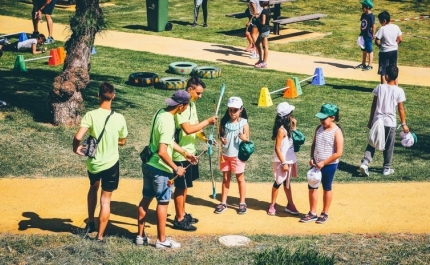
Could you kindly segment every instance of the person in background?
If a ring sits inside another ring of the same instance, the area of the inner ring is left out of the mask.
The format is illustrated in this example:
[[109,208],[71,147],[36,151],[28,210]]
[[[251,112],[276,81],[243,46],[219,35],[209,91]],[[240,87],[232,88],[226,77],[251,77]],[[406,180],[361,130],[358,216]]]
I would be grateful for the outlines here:
[[41,45],[45,42],[46,38],[43,34],[39,34],[36,38],[31,38],[21,42],[17,41],[12,43],[8,43],[4,45],[0,45],[0,58],[3,54],[3,51],[30,51],[34,55],[44,53],[47,51],[46,47],[41,48],[40,45]]
[[46,21],[47,22],[48,36],[45,42],[45,44],[51,44],[55,42],[53,37],[53,25],[52,14],[57,0],[32,0],[33,6],[32,15],[31,13],[34,31],[33,32],[33,36],[35,36],[39,35],[39,23],[42,19],[42,16],[45,15]]

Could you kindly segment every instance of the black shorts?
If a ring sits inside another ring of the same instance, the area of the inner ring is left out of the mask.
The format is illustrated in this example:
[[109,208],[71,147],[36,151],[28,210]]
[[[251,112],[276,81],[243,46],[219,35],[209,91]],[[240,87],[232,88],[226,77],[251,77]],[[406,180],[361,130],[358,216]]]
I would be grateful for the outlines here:
[[8,44],[5,44],[2,48],[3,51],[18,51],[18,41]]
[[[42,9],[42,14],[52,15],[54,8],[56,4],[57,0],[52,0],[51,3],[44,7],[43,11]],[[37,2],[37,7],[40,9],[46,2],[45,0],[33,0]],[[35,8],[33,6],[32,15],[31,17],[34,17],[34,13],[38,10],[33,9]]]
[[115,165],[108,169],[94,174],[88,171],[88,176],[90,180],[90,184],[91,186],[95,184],[96,182],[101,180],[101,185],[103,190],[106,191],[110,192],[115,190],[118,188],[119,180],[119,160]]
[[[198,164],[194,165],[190,165],[186,170],[185,176],[176,178],[174,182],[175,187],[178,188],[182,189],[189,188],[193,187],[193,181],[199,178],[199,173]],[[178,166],[187,167],[190,163],[187,161],[178,162],[174,161],[174,163]]]
[[379,61],[378,74],[384,76],[386,73],[386,67],[389,65],[396,65],[397,67],[397,62],[398,52],[396,49],[395,51],[385,52],[379,52]]

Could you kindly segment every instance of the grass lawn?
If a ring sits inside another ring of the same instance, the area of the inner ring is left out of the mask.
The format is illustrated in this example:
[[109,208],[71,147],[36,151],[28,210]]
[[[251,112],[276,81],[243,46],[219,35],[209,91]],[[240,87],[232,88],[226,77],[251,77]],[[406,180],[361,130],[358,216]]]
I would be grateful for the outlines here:
[[[244,11],[246,6],[244,2],[237,0],[220,0],[208,2],[208,20],[209,28],[196,27],[191,29],[190,25],[193,21],[193,1],[169,0],[168,18],[173,25],[173,30],[159,33],[148,31],[147,26],[146,2],[141,0],[116,0],[109,2],[114,4],[102,8],[108,23],[108,29],[122,31],[145,34],[152,34],[229,45],[246,47],[247,43],[244,37],[238,37],[237,34],[244,31],[246,19],[237,19],[226,17],[225,14],[240,12]],[[271,50],[357,61],[361,61],[361,52],[356,43],[360,27],[361,6],[358,0],[345,0],[340,3],[338,0],[299,0],[282,5],[282,16],[290,17],[316,13],[323,13],[329,16],[320,20],[291,24],[289,28],[326,34],[324,38],[307,40],[285,44],[273,43],[269,44]],[[404,32],[403,41],[399,50],[399,64],[413,66],[430,66],[430,56],[428,47],[430,35],[430,18],[412,21],[402,22],[396,22]],[[373,10],[375,17],[381,12],[386,10],[391,14],[393,19],[398,19],[428,15],[430,2],[426,0],[419,3],[415,0],[396,1],[392,0],[380,0],[375,2],[375,6]],[[20,17],[29,17],[31,6],[28,2],[21,2],[17,0],[0,0],[0,4],[8,6],[0,10],[0,15],[4,15]],[[54,22],[68,24],[69,18],[73,13],[60,8],[56,8],[53,15]],[[28,32],[32,31],[31,21],[22,29]],[[202,12],[200,10],[199,23],[203,23]],[[378,59],[378,51],[375,45],[375,60]],[[378,20],[375,26],[380,27]],[[46,23],[39,25],[45,28]]]
[[[0,234],[0,264],[96,264],[165,264],[169,263],[192,264],[272,264],[269,258],[276,246],[299,252],[300,247],[329,256],[333,255],[336,263],[343,264],[430,264],[429,235],[386,235],[382,234],[362,235],[337,235],[281,237],[262,235],[249,236],[254,241],[249,247],[238,249],[225,248],[218,244],[216,237],[189,237],[177,238],[186,245],[181,250],[162,252],[149,248],[136,249],[129,238],[108,237],[106,246],[100,246],[77,235],[23,236]],[[430,114],[424,109],[428,104],[428,87],[404,86],[407,99],[405,103],[408,126],[418,137],[418,143],[411,148],[402,147],[397,136],[393,162],[396,173],[388,177],[381,176],[382,153],[378,152],[370,168],[371,178],[359,178],[358,168],[366,143],[367,131],[366,127],[372,99],[371,91],[378,83],[326,78],[326,86],[303,85],[303,96],[287,101],[296,107],[294,114],[298,121],[298,127],[308,139],[297,154],[301,177],[296,181],[304,181],[313,133],[319,122],[314,116],[323,103],[334,103],[340,107],[341,123],[345,137],[345,149],[336,177],[336,182],[389,182],[428,181]],[[47,99],[54,77],[62,70],[62,66],[50,67],[43,61],[27,62],[28,73],[11,72],[17,53],[6,52],[0,60],[0,99],[9,105],[0,108],[0,177],[45,177],[84,176],[86,172],[84,160],[71,152],[72,138],[79,127],[55,127],[48,123],[49,117]],[[101,81],[113,81],[118,92],[112,107],[126,117],[129,133],[127,145],[120,148],[121,177],[141,178],[139,152],[148,141],[150,119],[155,112],[173,92],[159,89],[134,87],[126,83],[129,74],[140,71],[157,72],[160,77],[171,76],[167,71],[170,62],[187,60],[183,58],[155,55],[150,53],[99,47],[92,59],[91,82],[83,94],[85,105],[84,112],[98,107],[97,96],[98,86]],[[223,75],[220,79],[206,79],[207,88],[197,107],[201,119],[214,114],[214,101],[218,99],[220,85],[226,84],[224,104],[229,96],[241,96],[250,117],[251,140],[255,143],[257,149],[247,165],[246,179],[251,182],[268,182],[272,180],[270,160],[272,156],[274,142],[270,139],[276,105],[285,100],[280,93],[272,95],[274,106],[266,108],[257,107],[260,88],[264,86],[275,88],[284,86],[286,79],[298,75],[269,70],[264,71],[222,64],[210,63],[222,67]],[[332,35],[320,40],[277,46],[273,45],[274,49],[304,53],[317,52],[325,56],[347,59],[360,57],[354,43],[360,10],[357,1],[344,1],[340,7],[331,1],[298,1],[293,4],[302,15],[316,9],[320,11],[338,15],[313,23],[296,25],[305,29],[318,27],[320,31],[333,31]],[[222,13],[216,16],[212,13],[207,34],[192,32],[186,23],[191,21],[192,5],[185,7],[185,2],[171,0],[170,5],[170,20],[178,20],[172,32],[158,33],[163,35],[238,45],[244,45],[243,39],[225,36],[218,31],[241,28],[245,21],[223,17],[224,13],[239,12],[244,5],[238,1],[228,5],[226,0],[210,2],[212,11],[217,4]],[[145,25],[144,2],[125,1],[104,10],[111,19],[111,28],[125,31],[148,33],[140,28],[129,29],[126,25]],[[411,65],[428,65],[427,42],[411,38],[410,44],[419,45],[417,55],[406,54],[407,39],[400,54],[401,63]],[[408,16],[424,11],[411,2],[378,1],[394,7],[405,6],[401,15]],[[7,15],[28,16],[28,4],[8,2]],[[208,161],[205,157],[201,162],[201,180],[210,180]],[[56,10],[56,21],[67,24],[67,11]],[[339,43],[339,36],[344,36],[349,40],[340,46],[327,46],[326,43]],[[338,33],[335,24],[343,27],[343,32]],[[207,65],[206,61],[194,61],[200,65]],[[216,179],[220,180],[221,174],[216,170]],[[427,33],[420,25],[421,35]],[[0,14],[6,14],[6,9],[1,8]],[[221,113],[227,108],[223,103]],[[424,21],[408,23],[429,23]],[[322,47],[332,47],[325,51]],[[56,46],[64,45],[57,41]],[[298,76],[301,80],[307,76]]]

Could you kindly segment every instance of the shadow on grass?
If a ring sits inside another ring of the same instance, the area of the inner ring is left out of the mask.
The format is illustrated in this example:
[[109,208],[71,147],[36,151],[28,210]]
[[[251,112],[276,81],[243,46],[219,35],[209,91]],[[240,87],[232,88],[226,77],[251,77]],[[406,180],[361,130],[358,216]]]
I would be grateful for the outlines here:
[[334,89],[343,89],[350,90],[354,91],[363,92],[371,93],[373,91],[374,87],[363,87],[355,85],[342,85],[326,84],[326,86],[329,86],[333,88]]
[[217,61],[226,63],[234,65],[247,66],[252,66],[254,65],[245,63],[235,60],[218,59],[217,59]]
[[[49,92],[51,91],[54,78],[59,74],[58,70],[29,69],[24,73],[12,71],[0,71],[0,80],[2,80],[2,88],[0,91],[0,100],[5,101],[8,105],[4,110],[13,107],[28,111],[36,122],[51,123],[51,116],[50,107],[48,103]],[[99,84],[103,81],[109,81],[114,84],[123,84],[122,78],[111,76],[91,74],[91,81],[86,88],[81,92],[84,99],[84,104],[87,110],[97,108],[99,104],[97,96]],[[124,99],[126,97],[118,97],[114,104],[115,110],[119,111],[137,107],[134,102],[128,101]],[[116,90],[116,95],[127,94],[127,90]]]
[[340,68],[346,69],[350,68],[354,68],[354,66],[348,65],[337,63],[328,62],[320,61],[314,61],[314,63],[328,64],[329,65]]

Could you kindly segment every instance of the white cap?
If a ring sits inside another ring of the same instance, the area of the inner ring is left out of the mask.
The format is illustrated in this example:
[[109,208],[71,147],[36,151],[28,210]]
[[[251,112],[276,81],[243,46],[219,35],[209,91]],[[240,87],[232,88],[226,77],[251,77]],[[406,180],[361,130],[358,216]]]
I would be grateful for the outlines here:
[[295,108],[294,106],[289,104],[286,102],[282,102],[278,104],[276,110],[277,114],[282,117],[289,115]]
[[240,109],[243,105],[243,103],[240,97],[230,97],[228,100],[227,106],[233,108],[235,108]]
[[312,188],[318,188],[320,183],[321,183],[321,177],[322,179],[321,171],[315,167],[312,167],[307,173],[307,177],[309,186]]
[[411,147],[416,141],[416,135],[414,138],[414,136],[411,132],[407,133],[407,134],[402,131],[400,133],[401,140],[401,144],[405,147]]

